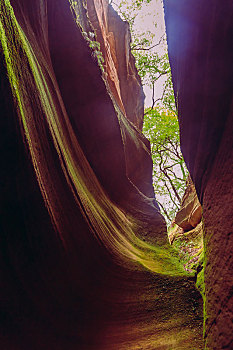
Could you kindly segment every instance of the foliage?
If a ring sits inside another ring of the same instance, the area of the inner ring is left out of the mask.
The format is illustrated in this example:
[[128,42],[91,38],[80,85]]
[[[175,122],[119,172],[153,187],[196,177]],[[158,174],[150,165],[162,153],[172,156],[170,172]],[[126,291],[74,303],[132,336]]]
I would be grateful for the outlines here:
[[[164,44],[165,38],[165,34],[155,43],[155,32],[142,30],[138,30],[137,25],[137,18],[141,16],[145,18],[147,11],[146,7],[154,0],[142,0],[138,1],[126,0],[114,0],[111,2],[124,21],[128,21],[131,33],[131,49],[136,61],[136,66],[142,80],[142,84],[148,86],[152,89],[152,102],[151,107],[145,111],[143,132],[150,141],[151,145],[152,160],[154,165],[153,172],[153,181],[156,198],[160,206],[162,212],[166,218],[168,223],[170,223],[178,209],[186,186],[186,178],[188,173],[180,149],[179,128],[172,82],[171,70],[169,62],[167,50]],[[160,98],[155,99],[156,84],[163,76],[165,79]],[[154,22],[154,29],[158,25]]]
[[187,170],[180,150],[179,133],[179,127],[176,114],[169,110],[162,110],[158,108],[147,109],[144,119],[143,131],[145,135],[151,142],[151,153],[154,166],[153,171],[154,187],[156,198],[164,214],[169,222],[171,222],[176,212],[179,208],[182,196],[184,192],[186,184]]
[[132,1],[128,0],[123,0],[119,1],[115,0],[110,0],[110,4],[117,7],[117,10],[120,14],[123,19],[124,20],[128,22],[130,26],[131,32],[132,34],[134,31],[134,26],[136,17],[139,15],[140,10],[142,10],[144,4],[148,4],[153,0],[136,0]]
[[77,3],[79,2],[71,0],[70,0],[70,4],[72,11],[73,11],[76,22],[80,28],[83,36],[91,50],[93,55],[97,61],[99,66],[103,73],[104,73],[104,58],[100,48],[100,43],[96,40],[96,36],[94,32],[92,27],[84,20],[82,15],[80,15],[80,14],[84,8],[82,2]]
[[176,107],[174,94],[172,80],[171,71],[169,71],[168,77],[164,85],[164,90],[162,98],[162,102],[165,108],[166,108],[171,112],[172,112],[177,115],[177,111]]
[[102,71],[104,74],[104,69],[103,65],[104,63],[104,59],[102,53],[100,49],[100,44],[99,42],[95,40],[95,35],[94,33],[90,31],[88,32],[82,31],[82,33],[84,37],[88,43],[89,46],[92,50],[94,56],[95,56]]
[[143,52],[142,54],[142,50],[138,49],[133,49],[132,51],[136,60],[136,64],[137,68],[142,80],[143,84],[146,84],[152,87],[157,80],[163,75],[167,75],[170,71],[169,60],[168,62],[167,54],[165,54],[161,57],[158,53],[148,52]]
[[[116,0],[111,2],[120,15],[122,19],[128,22],[129,24],[131,35],[131,50],[136,60],[136,66],[141,77],[143,85],[149,86],[153,90],[152,103],[152,108],[159,101],[168,100],[168,96],[172,95],[173,91],[171,83],[171,71],[165,44],[165,32],[156,43],[156,36],[154,31],[138,29],[138,19],[145,19],[147,11],[147,7],[153,0],[142,0],[138,1],[126,0]],[[156,83],[162,76],[165,78],[164,87],[164,91],[161,97],[155,101],[154,97],[155,95]],[[156,29],[157,25],[154,21],[154,28]]]

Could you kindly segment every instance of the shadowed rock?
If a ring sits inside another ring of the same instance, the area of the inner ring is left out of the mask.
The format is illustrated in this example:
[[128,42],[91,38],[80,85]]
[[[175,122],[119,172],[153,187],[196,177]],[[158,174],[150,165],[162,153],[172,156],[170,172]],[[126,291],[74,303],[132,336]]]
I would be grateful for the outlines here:
[[233,207],[232,203],[233,189],[232,183],[233,167],[233,72],[233,48],[232,44],[233,30],[233,3],[229,0],[222,2],[216,0],[205,2],[201,1],[169,0],[164,0],[169,54],[173,77],[173,82],[178,108],[182,151],[203,208],[205,252],[205,331],[205,349],[233,349],[232,299],[233,263],[232,256],[233,238],[232,229]]
[[[200,294],[195,290],[193,278],[187,274],[167,242],[165,222],[159,211],[154,199],[151,175],[152,164],[148,142],[131,121],[137,123],[125,115],[133,108],[125,105],[124,76],[119,74],[120,96],[111,91],[110,83],[104,81],[101,70],[94,55],[75,20],[68,0],[47,1],[5,0],[0,3],[0,49],[1,57],[0,74],[1,146],[2,168],[0,176],[1,194],[0,287],[0,344],[2,349],[27,350],[31,349],[65,350],[82,349],[86,350],[163,349],[201,349],[202,316]],[[79,4],[81,23],[87,23],[85,7]],[[126,29],[126,25],[121,23],[111,8],[109,13]],[[94,11],[93,3],[88,1],[89,11]],[[123,105],[119,106],[118,100],[121,96]],[[154,245],[145,242],[146,236]],[[142,104],[141,95],[138,107]]]

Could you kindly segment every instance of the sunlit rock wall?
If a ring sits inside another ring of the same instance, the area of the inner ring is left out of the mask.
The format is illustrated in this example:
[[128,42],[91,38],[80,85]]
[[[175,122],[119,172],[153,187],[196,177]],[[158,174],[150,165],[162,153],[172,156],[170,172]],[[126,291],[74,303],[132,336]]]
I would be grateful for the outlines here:
[[[78,25],[68,0],[11,0],[2,0],[0,4],[0,71],[1,149],[2,169],[0,175],[1,196],[0,281],[0,348],[7,350],[66,350],[81,349],[85,350],[164,349],[202,349],[202,310],[201,298],[194,286],[194,277],[188,274],[167,242],[165,221],[159,212],[153,194],[151,174],[152,165],[148,142],[140,132],[142,97],[140,92],[138,103],[125,103],[124,76],[119,73],[120,94],[116,95],[107,77],[108,71],[102,72],[80,26],[87,24],[86,9],[79,1]],[[127,38],[128,28],[111,9],[105,15],[117,20]],[[96,9],[93,2],[88,1],[88,11],[97,14],[107,8],[106,2],[102,2],[103,7]],[[135,120],[132,106],[141,106]],[[130,52],[128,45],[124,51],[116,57],[122,57]],[[141,89],[136,77],[137,90]],[[111,30],[111,37],[118,34]],[[147,240],[154,243],[153,247]]]
[[109,6],[107,1],[97,0],[91,0],[87,2],[88,16],[96,34],[96,37],[101,46],[101,51],[103,52],[105,71],[106,69],[107,81],[115,101],[121,109],[124,114],[138,129],[142,130],[144,109],[144,95],[139,76],[135,66],[135,60],[130,50],[130,34],[129,25],[127,22],[123,22],[119,16],[113,8]]
[[197,0],[193,1],[177,0],[179,1],[164,0],[169,56],[172,69],[174,88],[177,102],[181,135],[181,145],[183,154],[196,188],[203,210],[205,251],[205,285],[206,295],[204,308],[205,316],[205,324],[204,333],[206,349],[233,349],[232,301],[233,263],[232,257],[233,239],[232,231],[233,217],[233,207],[232,203],[233,189],[232,183],[233,167],[233,111],[232,107],[233,99],[233,47],[232,43],[233,31],[233,5],[232,1],[221,2],[216,0],[205,2]]

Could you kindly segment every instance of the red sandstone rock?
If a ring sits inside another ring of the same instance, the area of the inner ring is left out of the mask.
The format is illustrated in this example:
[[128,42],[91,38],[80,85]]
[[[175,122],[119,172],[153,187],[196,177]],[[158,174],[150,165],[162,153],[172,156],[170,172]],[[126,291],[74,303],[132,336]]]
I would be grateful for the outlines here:
[[122,112],[139,130],[142,130],[144,109],[144,93],[141,85],[141,81],[135,66],[135,60],[130,50],[130,34],[128,22],[122,22],[119,16],[112,7],[108,5],[108,1],[104,0],[89,0],[87,3],[88,16],[94,29],[96,34],[96,38],[101,45],[101,50],[103,54],[105,70],[110,91]]
[[184,229],[184,231],[188,231],[195,227],[200,223],[202,216],[202,208],[197,196],[195,188],[190,177],[189,178],[187,182],[187,187],[183,196],[180,210],[177,213],[175,218],[175,222],[176,224]]
[[204,2],[200,0],[178,1],[164,0],[169,54],[173,77],[173,84],[177,100],[181,137],[181,145],[183,154],[196,188],[203,210],[205,251],[206,255],[204,276],[205,286],[205,349],[214,350],[226,349],[231,350],[233,346],[233,311],[232,307],[233,265],[233,257],[232,253],[233,243],[232,227],[233,223],[233,207],[232,203],[233,191],[232,181],[233,173],[233,107],[233,64],[233,49],[232,45],[233,29],[233,1],[221,2],[217,0]]

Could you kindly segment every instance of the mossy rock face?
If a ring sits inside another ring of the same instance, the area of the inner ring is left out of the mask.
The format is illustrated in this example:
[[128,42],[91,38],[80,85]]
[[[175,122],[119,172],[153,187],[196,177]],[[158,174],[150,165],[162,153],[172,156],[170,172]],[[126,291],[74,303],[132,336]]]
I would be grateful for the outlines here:
[[201,294],[202,294],[203,298],[205,298],[205,289],[204,274],[203,261],[202,264],[200,266],[200,272],[197,273],[197,278],[196,285]]
[[175,224],[171,225],[171,226],[168,232],[168,237],[170,242],[175,249],[178,253],[180,260],[184,264],[184,269],[190,272],[197,271],[197,267],[200,271],[202,265],[203,257],[203,225],[201,221],[196,227],[189,231],[184,232],[183,228]]

